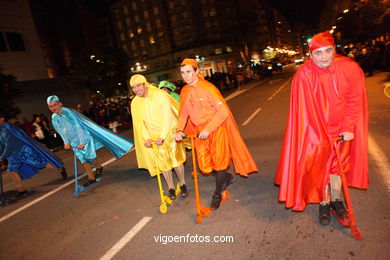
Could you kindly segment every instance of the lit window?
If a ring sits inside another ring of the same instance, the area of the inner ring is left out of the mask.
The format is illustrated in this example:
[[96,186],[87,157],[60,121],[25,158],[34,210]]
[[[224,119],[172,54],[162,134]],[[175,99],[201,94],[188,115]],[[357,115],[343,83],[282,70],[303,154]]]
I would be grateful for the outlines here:
[[211,8],[210,11],[210,16],[216,16],[216,12],[215,8]]
[[152,36],[150,36],[149,39],[150,44],[154,44],[155,42],[154,37]]
[[176,15],[172,15],[171,17],[171,21],[174,22],[176,22]]
[[145,43],[143,39],[140,40],[140,45],[141,47],[145,47]]
[[131,47],[133,51],[136,50],[136,45],[134,41],[132,42],[131,43]]
[[138,34],[141,34],[142,33],[142,29],[143,28],[139,27],[137,29]]
[[137,10],[137,6],[135,1],[133,1],[132,4],[132,8],[133,10]]
[[159,12],[158,8],[156,7],[154,7],[153,11],[156,16]]
[[149,17],[148,11],[144,11],[144,18],[146,19],[150,18]]
[[135,36],[133,32],[134,31],[129,30],[129,37],[132,38]]
[[135,21],[138,22],[140,21],[139,15],[135,15]]
[[146,23],[147,31],[149,31],[150,33],[151,29],[151,23],[147,23],[147,25]]
[[120,33],[120,39],[121,41],[125,41],[125,38],[124,33]]
[[228,53],[232,52],[232,48],[228,46],[227,48],[226,46],[226,50]]
[[222,54],[222,48],[216,48],[215,50],[215,54],[218,55],[218,54]]
[[182,15],[184,19],[188,18],[189,17],[189,13],[187,12],[183,12]]
[[126,18],[126,23],[129,27],[130,23],[130,18]]
[[122,22],[119,21],[117,24],[118,25],[118,29],[121,30],[122,28]]
[[174,7],[174,3],[175,2],[171,1],[168,3],[168,7],[171,9],[175,8]]
[[164,33],[161,31],[159,31],[158,34],[159,37],[163,37]]
[[129,52],[128,49],[127,45],[122,45],[123,50],[127,53]]
[[123,7],[123,12],[124,14],[128,14],[128,7],[126,6]]

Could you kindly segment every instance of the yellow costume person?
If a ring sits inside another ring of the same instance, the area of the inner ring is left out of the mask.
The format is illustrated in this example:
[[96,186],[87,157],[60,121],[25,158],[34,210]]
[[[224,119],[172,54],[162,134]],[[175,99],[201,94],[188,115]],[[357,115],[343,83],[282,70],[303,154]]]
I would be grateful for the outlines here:
[[[131,76],[130,85],[136,96],[132,101],[131,106],[131,110],[133,121],[135,146],[136,148],[136,156],[139,168],[143,168],[148,169],[151,176],[156,176],[161,170],[169,187],[169,196],[172,200],[176,198],[175,189],[172,178],[172,169],[174,168],[179,180],[181,187],[182,197],[186,197],[188,193],[185,183],[183,162],[184,163],[186,159],[185,146],[183,142],[177,143],[173,137],[176,133],[179,103],[164,91],[155,87],[148,83],[145,77],[139,74]],[[156,150],[152,150],[152,145],[156,145]],[[157,163],[158,169],[155,168]]]

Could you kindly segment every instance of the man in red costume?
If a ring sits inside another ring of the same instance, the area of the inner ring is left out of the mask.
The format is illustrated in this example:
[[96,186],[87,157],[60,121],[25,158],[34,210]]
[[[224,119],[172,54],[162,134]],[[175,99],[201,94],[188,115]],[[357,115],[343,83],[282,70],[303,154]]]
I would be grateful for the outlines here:
[[[311,59],[301,66],[294,76],[291,88],[291,95],[290,110],[282,149],[275,181],[280,187],[278,200],[284,202],[286,207],[296,211],[303,211],[308,203],[320,203],[319,210],[319,222],[327,226],[330,222],[330,209],[334,210],[342,220],[345,216],[345,207],[340,198],[341,186],[340,170],[338,168],[333,143],[334,139],[342,135],[345,142],[338,143],[343,167],[349,186],[365,189],[368,189],[367,144],[367,131],[368,122],[367,101],[364,74],[358,64],[347,58],[336,54],[334,40],[329,31],[316,34],[309,43]],[[329,204],[329,191],[331,199]]]
[[233,161],[236,173],[246,177],[253,172],[257,172],[257,167],[249,151],[240,135],[239,131],[232,114],[226,102],[217,88],[212,84],[204,79],[198,67],[197,62],[193,59],[184,59],[181,65],[181,74],[186,84],[181,91],[180,100],[181,100],[179,114],[177,135],[176,133],[175,140],[180,141],[185,136],[184,131],[188,135],[198,135],[195,144],[199,168],[205,175],[215,171],[216,177],[216,186],[210,208],[214,210],[220,206],[221,198],[221,193],[236,179],[233,175],[226,173],[232,159]]

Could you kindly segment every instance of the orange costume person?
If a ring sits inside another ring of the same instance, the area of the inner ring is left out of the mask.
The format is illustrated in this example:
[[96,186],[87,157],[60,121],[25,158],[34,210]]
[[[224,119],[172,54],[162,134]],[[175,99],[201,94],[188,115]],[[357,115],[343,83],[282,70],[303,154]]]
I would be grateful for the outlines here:
[[[341,181],[333,147],[332,140],[342,135],[347,142],[338,143],[342,162],[349,186],[365,189],[368,189],[367,144],[367,131],[368,122],[367,101],[364,75],[358,64],[351,60],[335,53],[334,39],[329,32],[324,32],[314,36],[309,43],[311,59],[301,66],[294,76],[291,88],[290,110],[282,149],[275,181],[280,187],[278,200],[284,202],[286,207],[296,211],[303,211],[308,203],[320,203],[319,210],[319,222],[327,226],[330,222],[330,208],[334,210],[342,220],[345,216],[345,207],[340,199]],[[329,191],[331,196],[331,200],[329,204]]]
[[180,100],[181,100],[179,113],[178,132],[175,137],[177,141],[181,140],[184,135],[184,130],[187,135],[197,135],[200,137],[195,140],[195,145],[199,168],[205,175],[214,171],[216,174],[216,188],[212,200],[210,208],[215,209],[219,207],[221,200],[221,193],[230,184],[234,182],[235,178],[226,172],[230,165],[232,159],[236,173],[246,177],[251,173],[259,171],[249,151],[240,135],[239,131],[232,114],[226,102],[217,88],[209,82],[204,80],[198,68],[196,60],[190,59],[184,59],[181,66],[181,71],[183,79],[187,83],[181,91]]

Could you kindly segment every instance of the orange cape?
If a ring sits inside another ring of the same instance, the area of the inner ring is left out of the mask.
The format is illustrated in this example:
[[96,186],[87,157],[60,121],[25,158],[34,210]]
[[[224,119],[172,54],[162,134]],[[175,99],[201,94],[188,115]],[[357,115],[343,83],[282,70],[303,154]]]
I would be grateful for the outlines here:
[[[231,152],[232,158],[236,173],[246,177],[251,173],[257,172],[258,169],[250,153],[239,132],[237,125],[231,112],[226,102],[223,97],[219,91],[214,85],[207,81],[200,78],[197,85],[207,89],[211,93],[219,100],[223,102],[229,110],[229,115],[226,121],[226,124],[229,141],[229,145]],[[179,114],[180,116],[183,105],[187,100],[187,95],[191,89],[190,85],[186,84],[183,88],[181,92],[181,97],[180,97],[182,101],[180,107]],[[196,133],[195,126],[191,121],[192,120],[187,120],[187,123],[184,129],[187,135],[195,135],[200,133]]]

